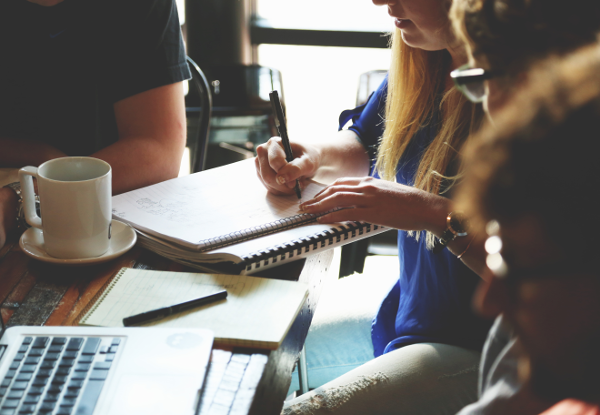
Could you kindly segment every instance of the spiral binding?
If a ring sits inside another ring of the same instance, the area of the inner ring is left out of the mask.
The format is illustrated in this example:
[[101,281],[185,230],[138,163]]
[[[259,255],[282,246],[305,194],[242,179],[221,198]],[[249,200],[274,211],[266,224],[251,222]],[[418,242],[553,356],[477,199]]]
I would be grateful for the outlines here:
[[382,226],[358,222],[347,222],[347,223],[311,236],[303,238],[265,250],[260,251],[249,255],[243,258],[243,265],[247,271],[264,266],[291,258],[295,255],[300,255],[308,253],[342,241],[354,238],[363,234],[383,228]]
[[316,222],[318,217],[328,213],[319,215],[309,214],[301,214],[285,218],[262,225],[238,231],[225,235],[199,241],[198,245],[201,253],[246,241],[285,230]]
[[101,288],[88,303],[79,313],[75,319],[75,323],[80,324],[86,324],[87,318],[99,307],[102,302],[104,297],[109,293],[119,280],[123,274],[127,271],[128,268],[121,268],[114,277],[107,280]]

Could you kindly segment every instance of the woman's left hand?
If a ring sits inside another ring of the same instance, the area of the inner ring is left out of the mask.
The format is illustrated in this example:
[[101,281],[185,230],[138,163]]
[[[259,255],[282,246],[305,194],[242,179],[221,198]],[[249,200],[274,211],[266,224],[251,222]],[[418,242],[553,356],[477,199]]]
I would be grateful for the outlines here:
[[438,234],[444,231],[446,217],[449,211],[451,202],[446,198],[412,187],[380,179],[369,177],[361,178],[345,178],[339,179],[315,196],[315,198],[302,204],[301,209],[307,213],[319,214],[337,208],[343,209],[325,215],[318,218],[319,223],[327,223],[349,221],[361,221],[409,231],[410,230],[418,231],[425,230]]

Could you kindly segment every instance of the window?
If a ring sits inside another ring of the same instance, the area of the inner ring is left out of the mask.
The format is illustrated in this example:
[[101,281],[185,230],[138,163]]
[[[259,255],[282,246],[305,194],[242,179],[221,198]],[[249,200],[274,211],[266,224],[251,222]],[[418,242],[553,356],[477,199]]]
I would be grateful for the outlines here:
[[[258,19],[256,24],[274,28],[273,39],[268,38],[258,46],[258,63],[281,71],[288,118],[288,127],[291,138],[304,140],[325,138],[337,132],[339,113],[344,110],[355,107],[358,84],[360,74],[373,70],[390,68],[390,51],[385,47],[389,38],[382,34],[393,30],[393,20],[388,16],[386,7],[377,7],[367,0],[255,0]],[[337,32],[343,31],[341,38],[351,39],[357,33],[359,41],[365,33],[373,35],[378,42],[372,48],[313,46],[301,46],[296,44],[314,45],[328,43],[322,39]],[[282,33],[276,30],[296,29],[294,42],[281,42]],[[294,46],[274,43],[294,43]]]

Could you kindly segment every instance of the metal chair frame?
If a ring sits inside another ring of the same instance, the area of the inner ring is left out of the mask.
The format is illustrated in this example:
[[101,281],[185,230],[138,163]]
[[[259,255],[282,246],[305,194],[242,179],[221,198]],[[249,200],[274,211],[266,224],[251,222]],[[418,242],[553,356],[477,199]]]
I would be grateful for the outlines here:
[[192,79],[189,81],[190,89],[193,87],[198,95],[200,107],[188,107],[186,104],[186,110],[197,110],[199,113],[198,121],[198,126],[192,137],[188,136],[188,146],[190,149],[190,168],[192,172],[198,172],[203,170],[206,166],[206,161],[212,112],[212,96],[209,82],[204,74],[197,64],[189,57],[186,59],[192,73]]

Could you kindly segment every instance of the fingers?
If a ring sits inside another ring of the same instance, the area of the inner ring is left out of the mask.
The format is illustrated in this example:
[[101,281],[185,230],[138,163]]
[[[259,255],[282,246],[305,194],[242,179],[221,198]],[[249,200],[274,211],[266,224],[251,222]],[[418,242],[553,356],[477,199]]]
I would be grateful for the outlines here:
[[268,146],[267,151],[268,158],[270,167],[276,172],[280,172],[278,171],[287,164],[287,162],[284,148],[280,137],[272,137],[267,143]]
[[[280,148],[283,153],[283,161],[285,164],[285,156],[283,149],[275,139],[279,137],[274,137],[266,143],[257,147],[257,156],[255,159],[255,164],[258,177],[270,193],[278,195],[292,194],[294,189],[278,183],[276,179],[277,173],[272,164],[277,164],[280,156],[276,150],[274,151],[270,148]],[[274,159],[271,159],[271,154]]]
[[287,163],[278,170],[277,171],[277,178],[281,184],[285,183],[289,184],[294,182],[296,179],[313,177],[318,167],[318,161],[316,161],[313,154],[303,146],[297,145],[292,147],[294,148],[293,153],[295,157],[291,162]]
[[304,212],[316,214],[339,208],[354,208],[365,207],[369,202],[369,197],[362,194],[349,191],[339,191],[328,195],[317,201],[313,200],[304,203],[300,207]]
[[322,216],[318,217],[317,220],[320,223],[326,223],[345,222],[350,221],[363,222],[367,222],[377,224],[374,214],[375,210],[370,208],[346,208],[344,209],[340,209]]

